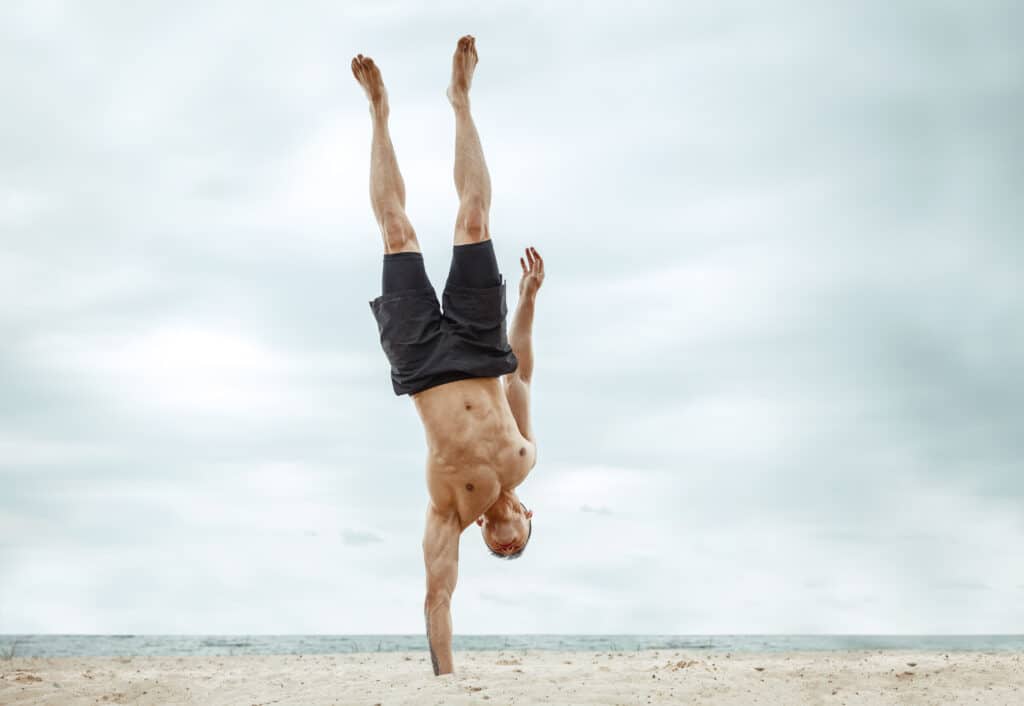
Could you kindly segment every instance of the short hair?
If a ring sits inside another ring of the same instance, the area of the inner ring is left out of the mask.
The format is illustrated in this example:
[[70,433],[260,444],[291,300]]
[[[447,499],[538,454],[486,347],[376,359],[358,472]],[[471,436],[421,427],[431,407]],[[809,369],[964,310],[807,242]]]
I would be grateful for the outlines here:
[[500,559],[509,560],[520,558],[528,543],[532,534],[532,517],[529,522],[528,536],[520,549],[512,554],[502,554],[491,549],[489,544],[487,545],[492,555]]

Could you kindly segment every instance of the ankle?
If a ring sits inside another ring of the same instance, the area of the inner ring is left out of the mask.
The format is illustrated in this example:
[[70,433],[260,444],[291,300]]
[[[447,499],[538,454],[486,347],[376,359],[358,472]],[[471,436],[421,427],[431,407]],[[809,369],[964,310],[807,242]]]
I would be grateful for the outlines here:
[[449,91],[448,96],[449,101],[453,109],[457,113],[470,113],[470,101],[468,93],[456,92]]

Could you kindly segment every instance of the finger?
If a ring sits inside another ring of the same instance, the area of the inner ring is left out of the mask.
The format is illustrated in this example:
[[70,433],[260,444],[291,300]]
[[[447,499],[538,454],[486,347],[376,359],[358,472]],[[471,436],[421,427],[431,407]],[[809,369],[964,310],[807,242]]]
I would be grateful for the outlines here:
[[538,263],[539,270],[543,273],[544,266],[544,262],[542,258],[536,250],[534,250],[534,253]]
[[357,58],[353,58],[351,64],[351,68],[354,76],[358,79],[358,62]]
[[525,252],[527,261],[529,265],[529,269],[532,271],[534,264],[532,254],[529,248],[526,248]]
[[524,259],[522,257],[519,259],[524,276],[528,272],[526,264]]

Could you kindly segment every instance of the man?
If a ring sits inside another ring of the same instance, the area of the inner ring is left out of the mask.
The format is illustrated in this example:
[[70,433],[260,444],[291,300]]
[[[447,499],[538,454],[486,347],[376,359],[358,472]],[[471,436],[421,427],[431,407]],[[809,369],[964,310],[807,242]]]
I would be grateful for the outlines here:
[[532,332],[535,299],[544,277],[544,262],[533,247],[521,259],[520,299],[507,335],[505,329],[506,304],[505,285],[499,272],[489,232],[490,179],[470,109],[469,90],[478,57],[473,36],[462,36],[454,53],[451,82],[446,92],[456,117],[454,180],[460,203],[456,221],[451,266],[443,294],[443,312],[425,272],[419,242],[404,209],[405,192],[388,129],[389,104],[379,69],[371,59],[358,54],[352,61],[352,71],[369,98],[373,129],[370,178],[371,204],[382,234],[385,248],[381,296],[370,302],[387,358],[395,394],[410,394],[425,428],[428,450],[426,475],[429,497],[423,546],[426,574],[425,619],[434,675],[452,673],[450,600],[456,584],[460,534],[475,520],[492,555],[512,560],[522,553],[532,533],[532,514],[514,492],[536,463],[536,447],[529,416],[530,385],[533,367]]

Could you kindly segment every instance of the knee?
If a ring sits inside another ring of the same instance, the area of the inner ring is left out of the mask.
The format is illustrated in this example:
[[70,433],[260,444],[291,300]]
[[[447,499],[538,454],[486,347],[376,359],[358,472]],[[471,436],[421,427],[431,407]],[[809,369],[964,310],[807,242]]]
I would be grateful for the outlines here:
[[481,207],[473,207],[460,210],[457,226],[457,229],[460,233],[461,239],[470,242],[480,242],[489,238],[489,230],[486,210]]
[[383,216],[380,223],[387,252],[399,252],[403,250],[410,244],[416,242],[416,234],[410,222],[404,213],[388,213]]

